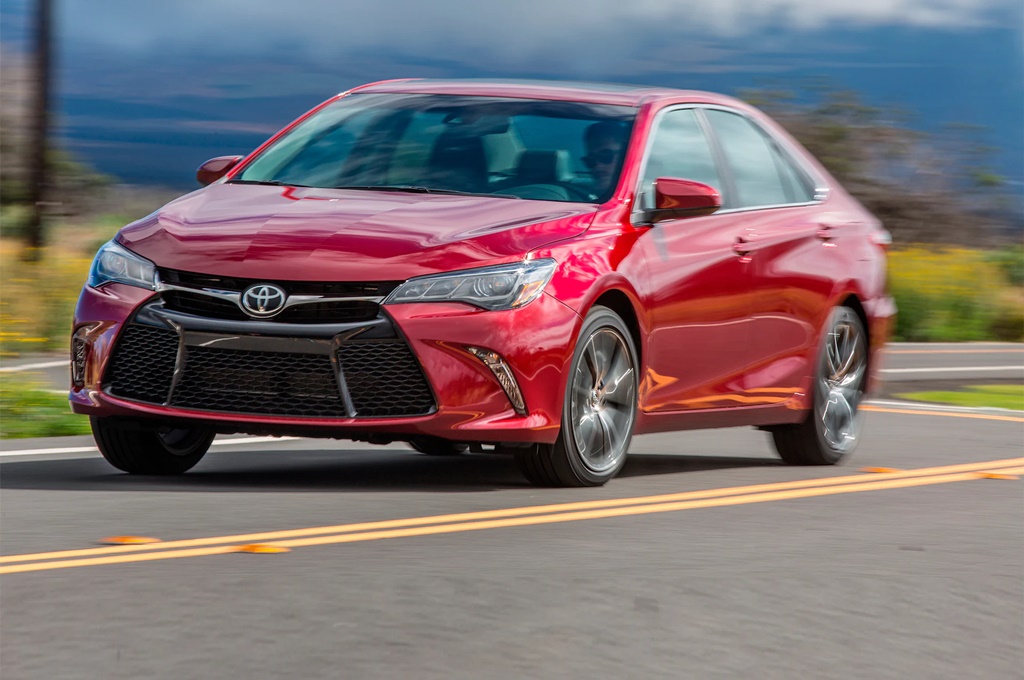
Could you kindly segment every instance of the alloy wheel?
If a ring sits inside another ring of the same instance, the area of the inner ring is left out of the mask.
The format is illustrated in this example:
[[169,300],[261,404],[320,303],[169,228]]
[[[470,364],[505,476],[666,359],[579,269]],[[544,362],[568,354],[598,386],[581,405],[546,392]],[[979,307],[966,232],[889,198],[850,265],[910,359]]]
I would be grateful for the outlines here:
[[569,413],[575,446],[580,461],[591,471],[599,474],[617,467],[625,455],[632,431],[636,405],[636,377],[632,357],[622,336],[614,328],[602,327],[589,336],[572,378]]
[[867,370],[867,350],[865,338],[853,311],[844,308],[841,314],[837,315],[828,333],[822,359],[816,405],[816,414],[820,423],[822,436],[830,448],[844,454],[856,445],[861,423],[859,408],[864,392],[864,382]]

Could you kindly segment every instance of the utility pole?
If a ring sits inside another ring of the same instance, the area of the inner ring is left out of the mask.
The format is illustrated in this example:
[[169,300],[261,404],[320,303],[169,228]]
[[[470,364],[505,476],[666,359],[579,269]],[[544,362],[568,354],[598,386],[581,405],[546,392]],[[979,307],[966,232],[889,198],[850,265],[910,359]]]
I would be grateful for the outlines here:
[[36,262],[40,257],[45,240],[43,216],[44,202],[47,198],[45,189],[48,179],[47,159],[51,80],[51,56],[52,0],[36,0],[36,10],[34,18],[34,84],[29,111],[31,136],[28,149],[29,157],[29,178],[28,197],[30,213],[27,228],[27,247],[23,254],[23,259]]

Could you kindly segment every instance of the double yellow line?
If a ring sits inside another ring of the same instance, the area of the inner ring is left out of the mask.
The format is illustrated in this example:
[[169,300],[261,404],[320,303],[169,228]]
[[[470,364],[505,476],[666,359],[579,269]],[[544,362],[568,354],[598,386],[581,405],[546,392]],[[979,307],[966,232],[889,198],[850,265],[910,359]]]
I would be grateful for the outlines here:
[[986,476],[1024,474],[1024,457],[884,473],[867,476],[863,474],[808,480],[714,489],[641,497],[589,501],[339,525],[201,538],[144,544],[101,547],[0,557],[0,574],[6,574],[214,555],[237,552],[244,546],[256,543],[269,543],[281,549],[463,532],[510,527],[539,525],[775,501],[975,480]]

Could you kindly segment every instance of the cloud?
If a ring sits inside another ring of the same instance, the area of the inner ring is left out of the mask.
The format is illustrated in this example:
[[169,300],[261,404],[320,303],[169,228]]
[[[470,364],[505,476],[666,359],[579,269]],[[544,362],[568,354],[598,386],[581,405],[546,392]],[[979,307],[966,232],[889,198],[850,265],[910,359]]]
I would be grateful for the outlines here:
[[982,25],[1020,12],[1016,0],[702,0],[694,3],[665,0],[524,0],[489,2],[478,0],[178,0],[171,2],[129,2],[125,0],[80,0],[63,3],[62,34],[73,43],[111,47],[124,51],[148,52],[161,49],[194,49],[213,55],[226,53],[258,55],[278,51],[315,58],[355,55],[384,47],[410,54],[459,54],[505,62],[569,57],[602,61],[608,54],[621,55],[641,49],[647,38],[673,35],[680,39],[702,36],[711,39],[751,36],[775,27],[809,31],[834,27],[891,25],[951,29]]

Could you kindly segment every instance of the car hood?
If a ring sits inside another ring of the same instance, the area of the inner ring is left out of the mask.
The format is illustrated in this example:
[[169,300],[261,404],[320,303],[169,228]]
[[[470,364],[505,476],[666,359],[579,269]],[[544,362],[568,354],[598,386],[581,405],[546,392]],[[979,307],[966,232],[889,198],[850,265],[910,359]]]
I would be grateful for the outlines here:
[[216,184],[175,200],[153,214],[122,229],[118,239],[124,246],[164,268],[231,277],[279,280],[336,281],[402,280],[420,275],[515,261],[534,249],[584,232],[598,209],[593,205],[486,197],[223,184]]

